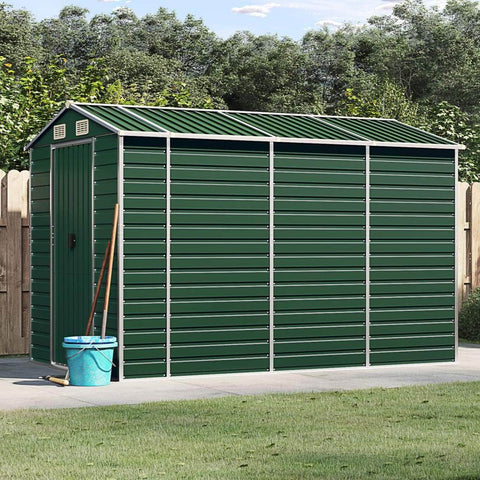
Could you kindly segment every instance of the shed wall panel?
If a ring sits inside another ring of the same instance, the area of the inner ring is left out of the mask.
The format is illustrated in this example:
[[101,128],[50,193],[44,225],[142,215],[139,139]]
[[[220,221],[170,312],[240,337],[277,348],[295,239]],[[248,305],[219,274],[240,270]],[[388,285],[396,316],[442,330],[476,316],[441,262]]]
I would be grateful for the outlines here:
[[[98,279],[106,247],[111,236],[114,208],[118,200],[117,194],[118,136],[111,134],[106,136],[99,137],[94,140],[94,168],[93,177],[94,183],[93,187],[94,195],[94,216],[93,220],[94,234],[94,289]],[[116,246],[113,268],[107,324],[107,335],[118,336],[118,266],[118,246]],[[100,292],[94,319],[94,331],[96,335],[100,335],[104,301],[104,287]]]
[[171,222],[172,227],[171,260],[171,375],[267,370],[269,365],[269,274],[269,210],[269,164],[268,145],[263,144],[183,142],[173,141],[171,156]]
[[166,372],[166,236],[165,230],[166,216],[166,147],[164,139],[152,140],[125,139],[124,152],[124,324],[124,377],[164,376]]
[[371,177],[372,181],[371,224],[371,358],[372,364],[402,363],[433,361],[450,361],[454,359],[455,276],[454,237],[455,226],[454,205],[455,175],[454,152],[444,151],[371,148]]
[[317,147],[301,145],[281,145],[275,147],[274,162],[275,199],[274,288],[274,369],[312,368],[365,365],[365,264],[365,179],[365,149],[348,147]]
[[32,241],[31,270],[31,356],[35,361],[50,362],[50,233],[50,147],[46,146],[33,149],[31,159],[31,237]]

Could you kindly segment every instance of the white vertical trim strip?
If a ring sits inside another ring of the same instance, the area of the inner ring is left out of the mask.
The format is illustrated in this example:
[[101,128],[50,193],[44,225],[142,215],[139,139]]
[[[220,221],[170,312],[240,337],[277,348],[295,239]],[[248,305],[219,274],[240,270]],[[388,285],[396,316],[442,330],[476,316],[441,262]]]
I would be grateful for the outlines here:
[[171,197],[171,140],[168,136],[166,139],[166,227],[165,225],[166,231],[166,376],[171,377]]
[[269,145],[269,369],[272,373],[274,370],[274,143],[272,140]]
[[50,363],[54,365],[54,337],[55,333],[54,324],[54,305],[53,301],[54,283],[53,275],[54,271],[54,236],[53,213],[53,177],[54,157],[55,151],[52,144],[50,147],[50,157],[49,188],[50,192],[49,197],[49,207],[50,229]]
[[29,285],[30,298],[29,305],[29,321],[30,331],[29,354],[29,359],[33,361],[32,354],[32,304],[31,300],[32,294],[32,264],[31,260],[32,256],[32,219],[31,221],[32,213],[32,168],[33,148],[29,152],[29,166],[30,170],[29,181],[29,189],[28,198],[29,204],[28,208],[29,216],[28,220],[29,224],[29,255],[30,263],[29,268],[30,272]]
[[[456,148],[455,153],[454,167],[455,169],[454,177],[455,181],[455,215],[454,219],[455,225],[455,236],[454,259],[455,296],[454,304],[455,312],[454,320],[455,324],[454,333],[455,331],[455,361],[458,361],[458,319],[459,309],[458,288],[459,282],[464,280],[459,278],[458,261],[464,259],[459,259],[458,252],[458,247],[459,241],[458,237],[459,233],[464,234],[463,229],[458,229],[458,220],[459,222],[458,213],[458,162],[459,152]],[[463,197],[461,201],[464,201]]]
[[118,337],[118,357],[119,369],[118,373],[120,382],[124,379],[124,137],[118,136],[118,157],[117,186],[117,201],[119,205],[118,228],[117,238],[118,242],[117,252],[118,260],[118,325],[117,329]]
[[365,196],[365,297],[366,301],[365,310],[365,336],[366,342],[365,346],[366,354],[366,366],[370,366],[370,254],[371,256],[370,247],[370,146],[366,146],[365,163],[365,183],[366,187]]

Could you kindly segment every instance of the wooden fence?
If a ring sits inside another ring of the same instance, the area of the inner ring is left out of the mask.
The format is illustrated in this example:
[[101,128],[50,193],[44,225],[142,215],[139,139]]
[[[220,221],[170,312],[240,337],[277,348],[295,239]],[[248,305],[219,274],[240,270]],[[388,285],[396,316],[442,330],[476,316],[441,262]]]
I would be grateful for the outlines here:
[[[0,170],[0,355],[13,354],[24,354],[29,352],[30,338],[29,299],[30,277],[29,245],[30,241],[29,228],[29,171],[12,171],[6,174]],[[472,185],[460,183],[458,189],[458,258],[457,262],[458,274],[457,290],[460,305],[472,290],[480,285],[480,182]]]
[[29,352],[30,338],[29,303],[30,288],[29,235],[29,171],[11,171],[7,174],[0,170],[0,355],[11,354],[24,354]]
[[471,291],[480,286],[480,183],[473,183],[471,186],[467,183],[459,183],[458,187],[457,226],[457,242],[458,253],[457,264],[458,274],[457,278],[458,282],[457,287],[458,298],[460,307]]

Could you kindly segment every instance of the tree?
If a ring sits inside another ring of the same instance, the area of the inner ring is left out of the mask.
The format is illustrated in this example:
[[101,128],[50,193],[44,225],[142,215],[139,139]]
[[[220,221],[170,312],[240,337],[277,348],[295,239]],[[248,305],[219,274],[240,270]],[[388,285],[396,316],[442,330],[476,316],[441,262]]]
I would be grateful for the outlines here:
[[441,101],[446,101],[469,113],[479,113],[478,88],[480,80],[480,12],[477,2],[466,0],[449,0],[443,11],[436,8],[427,8],[421,0],[405,0],[395,6],[392,15],[380,17],[374,17],[369,20],[370,25],[359,31],[355,38],[356,66],[363,71],[387,78],[405,89],[409,98],[432,106]]
[[72,74],[85,68],[91,56],[94,47],[94,39],[86,17],[88,13],[87,9],[76,6],[67,6],[60,11],[58,18],[44,20],[38,24],[37,31],[42,40],[42,46],[47,58],[46,59],[47,64],[55,57],[60,55],[67,60],[66,69]]
[[144,49],[148,54],[161,56],[166,59],[173,60],[178,64],[182,66],[182,70],[189,76],[196,77],[207,74],[217,59],[219,41],[216,35],[206,27],[201,19],[197,19],[191,15],[187,15],[183,23],[179,20],[174,12],[170,12],[164,8],[160,8],[155,15],[146,15],[140,22],[140,34],[143,39]]
[[66,87],[65,69],[53,64],[49,65],[46,76],[37,68],[35,59],[27,58],[19,71],[13,71],[12,64],[5,62],[5,57],[0,57],[3,67],[0,71],[0,168],[7,170],[14,168],[23,169],[28,167],[28,156],[22,149],[30,139],[41,130],[59,108],[60,103],[64,98]]
[[39,38],[35,33],[34,22],[31,14],[25,10],[14,10],[8,5],[4,3],[0,3],[0,55],[8,58],[10,63],[16,68],[22,62],[24,57],[39,55],[41,49],[40,45]]
[[344,98],[337,109],[336,113],[341,115],[386,118],[392,118],[404,122],[413,126],[418,126],[425,123],[423,108],[419,105],[408,98],[404,89],[388,80],[380,81],[376,76],[369,77],[363,82],[357,82],[357,85],[361,85],[362,89],[347,88],[344,94]]
[[325,28],[319,31],[310,31],[302,38],[301,49],[305,56],[306,81],[310,89],[314,91],[322,104],[326,113],[333,113],[338,103],[342,100],[344,92],[351,85],[351,79],[355,76],[354,57],[350,28],[348,26],[332,34]]
[[480,181],[480,123],[472,124],[471,120],[468,115],[457,106],[451,105],[446,102],[442,102],[429,109],[425,124],[421,126],[427,130],[438,135],[464,145],[467,149],[459,153],[459,177],[461,181],[472,182],[476,182]]
[[211,74],[213,89],[217,96],[221,96],[230,108],[243,110],[284,111],[310,111],[316,105],[317,101],[314,94],[308,90],[305,80],[304,55],[301,51],[298,44],[290,39],[269,35],[255,36],[248,32],[239,32],[225,41],[221,47],[223,53],[215,71]]

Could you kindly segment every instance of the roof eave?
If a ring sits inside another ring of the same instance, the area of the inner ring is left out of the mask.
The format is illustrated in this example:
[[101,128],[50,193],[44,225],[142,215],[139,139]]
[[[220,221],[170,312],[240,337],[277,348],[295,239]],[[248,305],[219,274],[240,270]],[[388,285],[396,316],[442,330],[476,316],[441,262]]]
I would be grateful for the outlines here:
[[321,139],[280,137],[274,136],[269,137],[263,136],[218,135],[208,134],[197,134],[185,133],[163,132],[129,131],[119,131],[118,135],[126,137],[149,137],[166,138],[189,139],[224,140],[235,141],[258,142],[291,143],[321,144],[338,145],[381,147],[416,148],[439,149],[464,150],[466,146],[458,144],[433,144],[413,143],[391,142],[384,142],[364,140],[343,140]]
[[24,151],[30,150],[33,146],[44,134],[64,113],[66,110],[70,109],[76,111],[84,116],[89,119],[101,125],[107,129],[113,132],[118,134],[120,130],[107,122],[106,122],[94,115],[84,110],[77,104],[71,101],[66,101],[65,105],[58,114],[56,114],[52,120],[43,128],[39,134],[24,147]]

